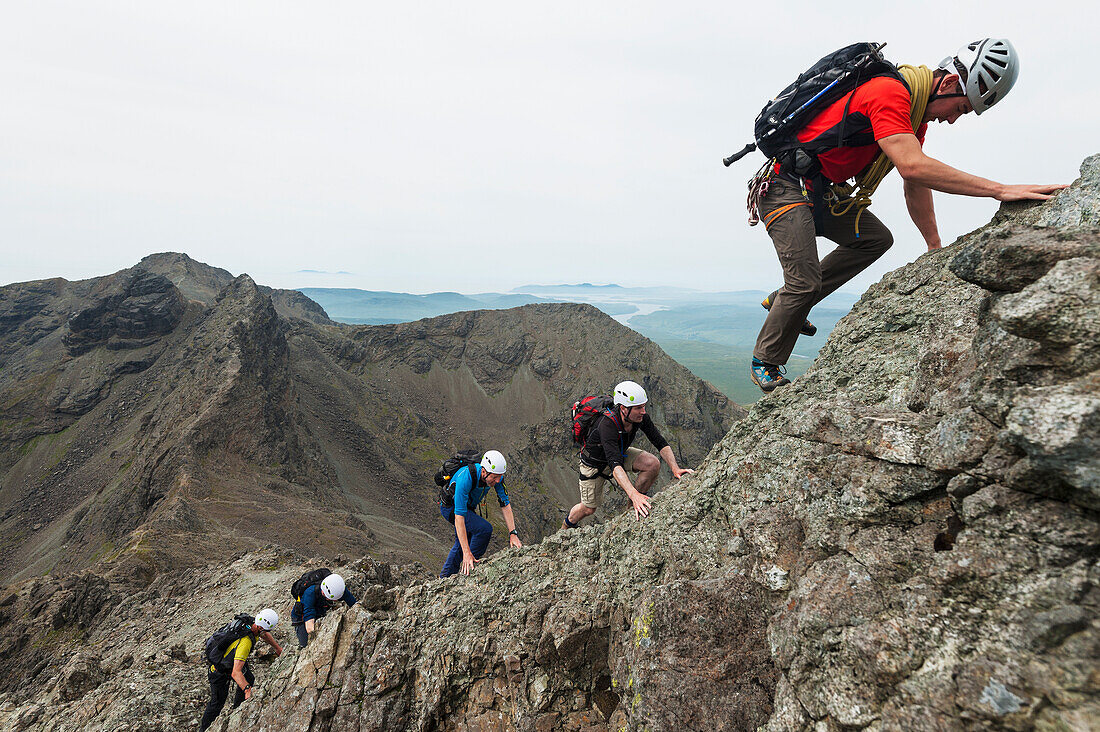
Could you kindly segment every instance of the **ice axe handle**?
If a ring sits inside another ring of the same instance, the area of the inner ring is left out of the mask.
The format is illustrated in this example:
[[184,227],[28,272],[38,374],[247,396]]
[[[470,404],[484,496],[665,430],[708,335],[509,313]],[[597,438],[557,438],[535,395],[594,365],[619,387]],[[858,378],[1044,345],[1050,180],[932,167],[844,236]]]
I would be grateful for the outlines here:
[[723,159],[723,163],[727,168],[729,166],[757,148],[756,143],[750,143],[736,153],[728,157]]

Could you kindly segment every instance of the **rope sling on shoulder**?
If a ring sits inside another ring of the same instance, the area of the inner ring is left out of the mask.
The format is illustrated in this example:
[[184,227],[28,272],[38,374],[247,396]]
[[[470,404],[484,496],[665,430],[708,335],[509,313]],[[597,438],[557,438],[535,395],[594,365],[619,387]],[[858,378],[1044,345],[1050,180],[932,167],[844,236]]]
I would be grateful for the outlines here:
[[[880,152],[872,162],[856,176],[855,183],[830,183],[821,194],[832,216],[844,216],[856,206],[855,233],[859,237],[859,219],[862,213],[871,203],[871,197],[886,176],[894,167],[885,153]],[[899,65],[898,69],[910,91],[911,103],[911,122],[915,134],[921,125],[933,87],[933,71],[925,66]],[[759,204],[767,194],[771,177],[775,174],[777,160],[771,157],[749,181],[748,208],[750,225],[755,225],[760,221]],[[769,228],[774,221],[796,206],[791,205],[774,211],[764,218],[765,227]],[[803,178],[803,192],[805,196],[806,186]]]

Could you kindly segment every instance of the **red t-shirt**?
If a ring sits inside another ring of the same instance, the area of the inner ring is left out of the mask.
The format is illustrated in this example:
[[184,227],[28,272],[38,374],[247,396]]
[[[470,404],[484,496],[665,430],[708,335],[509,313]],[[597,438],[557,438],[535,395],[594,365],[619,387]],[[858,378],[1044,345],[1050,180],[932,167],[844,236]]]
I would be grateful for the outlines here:
[[[861,129],[872,133],[874,142],[862,145],[833,148],[818,155],[824,177],[836,182],[843,182],[854,177],[870,164],[881,150],[876,141],[900,133],[914,133],[911,123],[910,94],[905,85],[896,79],[888,77],[877,77],[859,86],[833,103],[811,120],[797,135],[798,141],[807,142],[825,134],[825,141],[835,137],[847,103],[851,99],[844,131],[846,139]],[[921,125],[915,134],[923,145],[927,123]]]

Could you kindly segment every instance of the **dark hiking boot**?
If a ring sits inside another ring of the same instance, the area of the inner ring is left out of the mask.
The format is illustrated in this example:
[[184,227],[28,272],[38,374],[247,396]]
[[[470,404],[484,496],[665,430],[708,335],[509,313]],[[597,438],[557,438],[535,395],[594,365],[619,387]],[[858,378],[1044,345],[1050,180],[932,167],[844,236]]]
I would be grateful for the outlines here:
[[[805,320],[800,329],[800,333],[809,336],[814,336],[817,331],[817,327],[812,324],[809,320]],[[761,302],[763,308],[770,311],[771,305],[774,301],[779,291],[774,291]]]
[[764,363],[754,357],[752,361],[750,372],[750,376],[753,382],[762,389],[763,392],[769,393],[777,387],[791,383],[785,376],[785,368],[782,366]]

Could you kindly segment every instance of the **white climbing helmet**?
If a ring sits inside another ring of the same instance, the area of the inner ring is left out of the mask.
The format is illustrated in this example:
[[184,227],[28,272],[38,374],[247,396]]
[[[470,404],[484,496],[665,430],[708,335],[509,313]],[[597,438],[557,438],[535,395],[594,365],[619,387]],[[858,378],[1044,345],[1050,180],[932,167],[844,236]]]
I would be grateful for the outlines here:
[[613,394],[613,400],[615,405],[621,405],[629,407],[642,405],[647,403],[648,398],[644,388],[635,382],[631,381],[623,381],[615,386]]
[[254,622],[264,630],[269,631],[273,629],[278,624],[278,614],[273,608],[265,608],[258,613]]
[[342,598],[344,594],[346,587],[344,579],[339,574],[330,574],[321,581],[320,585],[321,591],[325,598],[332,601]]
[[939,68],[958,74],[963,82],[964,91],[976,114],[980,114],[1001,100],[1009,91],[1016,81],[1019,70],[1018,53],[1007,39],[986,38],[969,44],[959,49],[956,54],[941,61]]
[[507,462],[502,453],[496,450],[489,450],[484,455],[481,461],[481,466],[486,469],[489,473],[496,474],[504,474],[507,469]]

